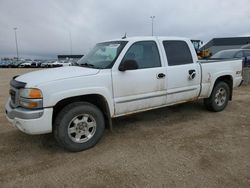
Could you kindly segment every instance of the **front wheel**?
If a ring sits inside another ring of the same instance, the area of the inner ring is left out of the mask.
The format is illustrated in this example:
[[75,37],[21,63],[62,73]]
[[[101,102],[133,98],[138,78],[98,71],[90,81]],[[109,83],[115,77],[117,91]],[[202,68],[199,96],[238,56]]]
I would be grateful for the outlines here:
[[221,81],[217,83],[216,84],[209,98],[205,99],[204,98],[204,103],[207,109],[211,111],[218,112],[224,110],[228,103],[229,99],[230,89],[227,83]]
[[103,134],[105,126],[104,121],[103,113],[94,105],[86,102],[77,102],[70,104],[65,107],[60,111],[55,120],[54,127],[54,135],[59,144],[66,149],[70,151],[80,151],[85,150],[94,146],[100,139]]

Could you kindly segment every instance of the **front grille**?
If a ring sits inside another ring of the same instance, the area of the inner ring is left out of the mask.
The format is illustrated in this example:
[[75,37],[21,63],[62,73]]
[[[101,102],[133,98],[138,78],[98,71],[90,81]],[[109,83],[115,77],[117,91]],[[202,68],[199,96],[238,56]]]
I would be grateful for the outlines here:
[[19,98],[18,93],[18,89],[11,87],[9,91],[11,101],[10,102],[11,106],[14,107],[18,107],[18,96]]
[[18,101],[19,95],[19,89],[24,88],[25,88],[26,83],[24,82],[19,81],[15,80],[18,76],[14,76],[12,80],[10,82],[10,88],[9,92],[11,101],[10,100],[10,105],[13,107],[18,107],[19,105],[19,99]]
[[10,90],[9,94],[10,92],[11,101],[14,105],[16,102],[16,92],[14,90],[10,89]]

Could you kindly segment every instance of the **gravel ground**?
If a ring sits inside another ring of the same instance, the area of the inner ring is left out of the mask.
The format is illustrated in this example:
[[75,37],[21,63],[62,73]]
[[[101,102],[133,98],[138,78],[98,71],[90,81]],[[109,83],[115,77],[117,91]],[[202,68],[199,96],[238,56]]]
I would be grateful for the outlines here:
[[51,135],[30,136],[19,131],[8,123],[4,114],[4,105],[8,96],[8,84],[12,76],[33,70],[31,69],[0,69],[0,178],[0,187],[53,187],[57,186],[64,187],[178,187],[250,187],[250,86],[243,86],[235,90],[233,100],[223,112],[215,113],[206,111],[201,101],[178,105],[120,118],[114,120],[114,132],[106,130],[102,139],[95,147],[89,150],[77,153],[70,153],[60,148]]

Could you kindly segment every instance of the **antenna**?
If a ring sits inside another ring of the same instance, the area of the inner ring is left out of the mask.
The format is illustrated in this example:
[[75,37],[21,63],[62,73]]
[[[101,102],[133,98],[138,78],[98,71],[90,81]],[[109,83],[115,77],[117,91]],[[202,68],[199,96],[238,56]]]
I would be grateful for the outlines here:
[[127,33],[125,32],[124,36],[121,38],[123,39],[127,38]]

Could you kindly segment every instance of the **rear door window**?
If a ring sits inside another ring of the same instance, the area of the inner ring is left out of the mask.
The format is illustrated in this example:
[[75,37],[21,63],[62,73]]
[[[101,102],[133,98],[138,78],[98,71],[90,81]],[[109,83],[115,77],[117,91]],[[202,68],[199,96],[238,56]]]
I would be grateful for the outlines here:
[[189,47],[185,41],[176,41],[173,40],[169,41],[163,41],[163,44],[167,58],[169,67],[170,66],[181,65],[189,64],[193,63],[193,60],[192,55],[190,51]]

